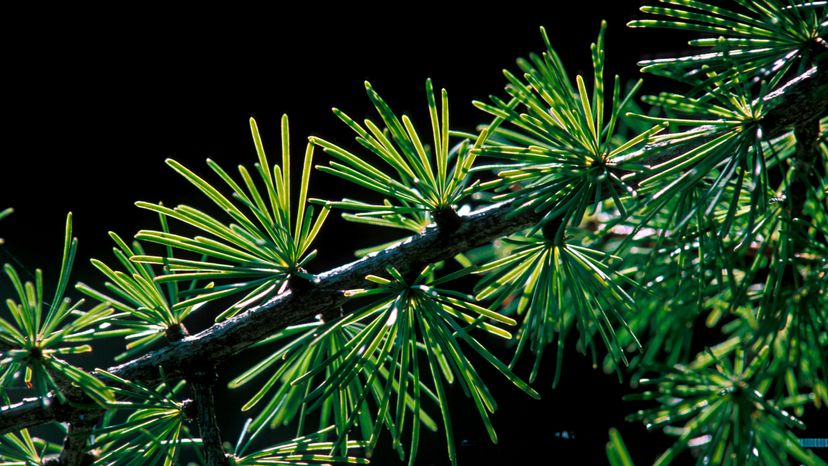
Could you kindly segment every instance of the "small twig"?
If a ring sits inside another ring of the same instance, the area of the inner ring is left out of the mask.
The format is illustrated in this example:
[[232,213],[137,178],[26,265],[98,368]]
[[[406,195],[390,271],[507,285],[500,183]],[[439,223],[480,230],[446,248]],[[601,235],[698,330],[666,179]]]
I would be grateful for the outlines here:
[[[786,194],[791,222],[790,243],[793,257],[797,257],[806,252],[809,245],[808,232],[808,221],[806,217],[805,208],[808,197],[808,192],[813,189],[819,189],[821,182],[814,168],[818,158],[819,151],[818,147],[820,132],[819,119],[799,124],[793,129],[796,140],[795,151],[792,158],[793,168],[793,174],[786,188]],[[803,273],[805,269],[800,268],[800,262],[793,260],[786,264],[782,274],[782,284],[793,294],[798,290],[803,282]],[[801,309],[807,309],[807,300],[800,300],[799,305]],[[786,322],[778,322],[777,325],[783,326]]]
[[87,466],[93,464],[96,458],[96,454],[88,448],[90,438],[93,432],[95,425],[101,416],[98,412],[89,417],[85,417],[81,420],[68,424],[68,428],[63,447],[58,457],[50,459],[44,462],[44,466]]
[[794,169],[794,175],[792,181],[788,187],[787,194],[790,201],[792,219],[800,219],[803,215],[809,189],[820,186],[820,182],[814,170],[814,166],[818,158],[819,151],[818,146],[820,130],[819,120],[815,120],[795,126],[796,149],[793,157]]
[[192,394],[192,398],[195,409],[196,422],[202,441],[202,447],[205,455],[207,466],[229,466],[225,451],[223,447],[219,428],[216,417],[213,393],[213,388],[217,379],[214,369],[210,368],[206,370],[199,370],[186,377]]
[[461,219],[455,209],[449,206],[448,206],[434,210],[431,214],[440,233],[446,235],[455,231],[461,225]]

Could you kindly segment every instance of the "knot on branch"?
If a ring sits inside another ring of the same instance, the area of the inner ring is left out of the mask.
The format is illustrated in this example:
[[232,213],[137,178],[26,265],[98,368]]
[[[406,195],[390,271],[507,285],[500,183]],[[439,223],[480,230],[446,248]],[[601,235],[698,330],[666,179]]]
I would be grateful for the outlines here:
[[315,275],[310,278],[301,274],[309,275],[304,268],[298,268],[297,270],[289,275],[287,281],[287,288],[296,293],[300,293],[308,291],[315,287],[319,283],[319,279]]
[[187,330],[183,323],[177,323],[179,324],[169,326],[165,331],[165,336],[168,342],[174,342],[179,341],[183,339],[189,335]]
[[181,402],[181,411],[184,415],[187,420],[191,421],[196,419],[198,415],[198,410],[196,405],[192,399],[188,398]]
[[560,216],[545,222],[541,228],[542,234],[545,240],[551,245],[555,245],[562,241],[565,228],[565,226]]
[[445,234],[452,233],[458,229],[462,222],[461,218],[451,206],[444,206],[436,209],[431,212],[431,215],[438,228],[438,233]]

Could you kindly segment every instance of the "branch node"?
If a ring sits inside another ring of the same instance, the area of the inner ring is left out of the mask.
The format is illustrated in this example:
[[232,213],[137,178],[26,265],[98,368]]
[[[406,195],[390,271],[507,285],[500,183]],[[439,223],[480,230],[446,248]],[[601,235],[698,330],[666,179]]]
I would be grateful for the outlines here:
[[449,234],[457,230],[461,224],[462,220],[455,210],[450,206],[442,206],[432,211],[431,215],[435,222],[438,228],[438,232],[441,234]]
[[195,404],[191,398],[187,398],[181,402],[181,410],[188,421],[193,421],[197,419],[198,412]]
[[179,341],[183,339],[189,335],[187,330],[183,323],[178,324],[169,326],[165,331],[165,336],[168,342],[172,342]]
[[[291,273],[287,280],[287,288],[296,293],[302,293],[308,291],[316,286],[319,282],[318,278],[315,276],[311,279],[301,276],[296,273]],[[307,273],[305,270],[300,268],[297,272]]]
[[541,231],[544,238],[551,244],[558,244],[562,239],[565,228],[561,216],[552,219],[543,224]]

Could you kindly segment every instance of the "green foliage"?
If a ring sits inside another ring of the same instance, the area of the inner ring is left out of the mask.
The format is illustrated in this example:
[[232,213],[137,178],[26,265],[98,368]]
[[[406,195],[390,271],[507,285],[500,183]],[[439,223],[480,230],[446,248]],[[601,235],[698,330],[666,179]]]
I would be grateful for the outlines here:
[[[276,464],[299,464],[306,465],[327,464],[331,462],[354,464],[368,464],[368,460],[360,457],[329,454],[323,452],[333,450],[333,442],[325,442],[324,438],[332,428],[324,429],[310,435],[298,437],[290,441],[262,449],[252,453],[245,454],[247,444],[243,443],[246,439],[244,435],[249,427],[246,424],[236,445],[236,453],[231,459],[231,465],[238,466],[262,466]],[[364,447],[364,442],[350,441],[346,445],[348,449]]]
[[[810,225],[801,222],[798,226],[805,226],[804,231],[791,232],[793,225],[787,221],[780,222],[779,235],[796,235],[800,253],[799,257],[789,257],[790,252],[782,242],[776,244],[770,257],[761,256],[754,260],[752,273],[771,267],[773,258],[783,258],[783,262],[772,268],[765,280],[766,285],[761,293],[750,292],[748,286],[755,282],[752,277],[740,286],[740,292],[751,305],[734,306],[735,298],[729,299],[727,307],[735,309],[741,318],[727,329],[746,346],[756,350],[769,345],[772,349],[770,357],[772,364],[768,372],[785,374],[784,382],[780,381],[790,395],[813,392],[817,403],[828,403],[828,306],[828,300],[823,292],[826,288],[826,246],[815,239],[815,235],[828,225],[824,220]],[[784,285],[785,281],[791,280],[794,273],[801,274],[797,290],[789,290]],[[822,203],[813,205],[823,210],[826,206]],[[777,217],[786,219],[781,212],[776,212]],[[824,213],[811,218],[825,218]]]
[[302,268],[316,256],[316,250],[308,250],[327,217],[327,206],[314,218],[314,207],[306,204],[313,156],[313,145],[307,145],[295,217],[292,217],[290,172],[290,152],[288,118],[284,115],[281,122],[282,143],[281,147],[282,165],[274,165],[271,170],[255,120],[249,120],[258,156],[256,171],[264,188],[263,193],[247,169],[240,164],[239,171],[244,184],[239,184],[216,163],[208,159],[207,164],[232,190],[235,203],[206,181],[174,160],[166,161],[172,168],[195,186],[233,221],[226,223],[200,210],[184,205],[171,209],[159,204],[139,202],[139,206],[189,225],[207,236],[185,236],[164,231],[142,230],[135,238],[203,256],[204,260],[145,255],[131,257],[135,262],[168,266],[172,272],[157,279],[160,283],[190,280],[218,280],[222,284],[197,286],[179,292],[188,298],[172,304],[172,310],[179,312],[197,304],[240,293],[246,294],[218,317],[217,321],[232,316],[251,303],[284,290],[290,277],[313,281],[314,277]]
[[[247,424],[246,430],[252,433],[251,439],[259,435],[265,427],[276,428],[298,420],[297,436],[306,432],[325,431],[333,424],[333,433],[343,437],[349,433],[345,426],[355,424],[358,417],[360,435],[367,440],[374,430],[376,422],[369,405],[369,400],[381,400],[388,376],[386,372],[379,372],[368,385],[365,378],[358,376],[333,388],[327,395],[316,400],[309,399],[316,388],[325,386],[326,381],[332,380],[337,370],[348,361],[342,357],[347,344],[356,338],[365,325],[357,322],[334,326],[318,321],[313,323],[293,326],[261,342],[260,346],[288,341],[270,356],[249,369],[230,383],[230,388],[238,388],[249,383],[255,378],[270,371],[270,377],[256,394],[242,407],[243,412],[259,406],[260,413]],[[437,429],[437,424],[422,410],[419,414],[422,423],[432,431]],[[318,427],[312,427],[312,417],[318,417]],[[269,397],[269,401],[263,407],[258,404]],[[322,366],[324,370],[313,370]]]
[[[757,41],[726,38],[691,41],[695,45],[717,45],[716,53],[643,63],[646,70],[692,84],[695,98],[669,92],[643,99],[662,108],[667,117],[647,120],[668,121],[681,131],[654,137],[654,144],[688,145],[689,149],[650,167],[652,173],[639,183],[644,208],[606,227],[634,232],[620,244],[617,253],[629,265],[645,263],[643,283],[662,303],[635,296],[640,311],[629,319],[631,328],[646,341],[644,354],[632,363],[640,369],[666,370],[659,360],[674,367],[657,380],[659,390],[645,394],[644,399],[657,399],[665,407],[645,411],[636,416],[679,436],[678,442],[657,461],[666,465],[691,444],[698,452],[699,462],[718,464],[824,464],[800,447],[791,429],[801,425],[779,409],[788,407],[802,414],[807,403],[824,403],[828,336],[824,290],[824,243],[817,233],[826,229],[824,196],[801,177],[823,177],[798,161],[800,146],[792,131],[772,139],[765,137],[766,96],[778,88],[796,60],[800,61],[797,75],[820,60],[813,34],[824,34],[824,3],[790,4],[783,2],[739,2],[745,9],[766,16],[748,29],[746,16],[726,18],[732,13],[712,6],[708,12],[679,13],[683,10],[646,6],[645,10],[695,22],[636,21],[633,25],[662,26],[721,33],[768,35],[763,27],[780,29],[777,34]],[[679,365],[691,356],[691,329],[706,312],[706,326],[724,331],[723,340],[691,366]],[[670,5],[692,10],[707,6],[699,2],[669,1]],[[792,38],[792,27],[799,28],[800,39]],[[745,354],[762,354],[747,361]],[[796,190],[807,191],[798,200]],[[718,26],[697,26],[704,21]],[[705,365],[717,361],[715,370]]]
[[607,443],[606,448],[607,458],[610,466],[634,466],[633,462],[630,456],[626,446],[618,430],[612,427],[609,432],[610,441]]
[[[502,324],[515,325],[513,320],[474,303],[471,297],[439,286],[454,278],[451,274],[437,279],[434,274],[435,266],[430,266],[415,276],[405,278],[394,267],[387,270],[391,278],[371,276],[365,278],[378,286],[347,292],[353,298],[371,297],[373,301],[342,320],[343,323],[353,320],[366,321],[365,328],[344,348],[346,364],[337,370],[333,379],[327,382],[328,387],[347,382],[357,371],[388,372],[387,380],[383,395],[378,404],[380,418],[391,412],[394,423],[389,426],[395,446],[399,445],[404,424],[408,384],[413,387],[414,411],[412,426],[412,444],[408,463],[413,464],[418,444],[419,432],[419,401],[422,382],[418,351],[424,352],[431,376],[432,398],[439,406],[447,439],[449,456],[454,463],[456,456],[450,416],[446,396],[446,385],[458,381],[466,394],[472,398],[492,441],[498,439],[487,414],[494,411],[496,404],[485,384],[459,346],[458,341],[464,342],[513,382],[516,386],[535,398],[538,394],[518,378],[468,332],[478,327],[494,335],[509,338],[511,334],[484,320],[489,319]],[[371,447],[376,444],[378,433],[376,426],[371,438]],[[395,373],[397,378],[396,403],[393,399]]]
[[[617,335],[620,346],[625,348],[636,344],[636,337],[642,341],[641,352],[631,356],[629,370],[636,381],[643,371],[655,365],[663,364],[672,365],[690,358],[694,338],[698,338],[695,328],[697,320],[704,316],[709,304],[709,297],[722,289],[721,279],[722,259],[721,249],[713,230],[693,230],[677,234],[669,227],[682,212],[684,203],[675,198],[666,208],[650,218],[648,227],[640,228],[641,217],[635,215],[609,223],[594,236],[605,239],[594,246],[613,251],[615,257],[621,260],[616,269],[627,271],[641,286],[630,291],[634,304],[632,311],[623,313],[629,329],[620,328]],[[608,369],[617,368],[618,362],[607,357],[603,366]],[[722,315],[711,311],[710,325]]]
[[[98,291],[83,283],[77,285],[78,290],[99,301],[108,304],[123,313],[110,321],[115,326],[128,329],[126,351],[115,357],[115,361],[120,361],[145,351],[165,337],[178,337],[181,332],[184,319],[201,305],[197,304],[181,308],[175,305],[182,300],[182,292],[194,289],[198,283],[194,280],[182,291],[178,282],[158,283],[158,275],[150,264],[142,264],[131,261],[129,257],[146,255],[140,243],[136,241],[131,247],[114,232],[109,233],[116,245],[113,251],[118,261],[126,272],[115,271],[101,261],[93,259],[91,263],[111,281],[103,284],[113,297]],[[168,232],[166,221],[162,215],[163,232]],[[172,251],[168,249],[168,257],[172,257]],[[168,269],[163,272],[169,273]]]
[[709,354],[713,368],[697,362],[694,367],[674,366],[653,380],[643,379],[641,384],[657,386],[654,390],[645,392],[635,397],[646,400],[658,400],[662,406],[637,413],[631,418],[645,420],[649,429],[661,428],[677,437],[675,444],[656,460],[655,465],[669,464],[686,448],[698,448],[702,450],[696,464],[760,464],[764,465],[789,464],[789,458],[807,465],[826,464],[813,454],[800,447],[798,440],[788,429],[805,425],[784,410],[789,407],[801,405],[809,401],[807,396],[785,397],[770,402],[766,397],[769,378],[761,367],[767,363],[767,349],[751,358],[739,350],[732,361]]
[[[795,3],[789,0],[734,0],[733,9],[696,0],[661,0],[666,6],[642,6],[641,11],[662,18],[633,20],[628,25],[632,27],[648,27],[667,28],[704,33],[709,36],[691,40],[689,45],[704,48],[704,53],[673,58],[640,61],[644,71],[680,80],[704,81],[704,75],[715,74],[717,80],[724,82],[744,82],[767,80],[773,88],[791,69],[800,74],[816,56],[825,54],[825,37],[828,27],[825,19],[828,14],[826,3],[820,1]],[[793,66],[799,63],[798,69]]]
[[381,205],[349,199],[335,202],[327,201],[325,205],[359,212],[342,216],[348,220],[388,227],[400,228],[419,233],[436,217],[439,224],[440,212],[453,209],[476,188],[476,184],[469,185],[469,173],[477,154],[466,139],[452,146],[450,139],[448,98],[445,88],[441,92],[440,110],[438,110],[431,80],[426,81],[426,90],[432,133],[432,146],[425,145],[407,115],[398,118],[369,83],[365,84],[368,95],[380,116],[384,129],[366,118],[364,127],[339,110],[334,108],[334,113],[356,133],[358,143],[394,173],[390,175],[360,156],[323,139],[312,137],[311,141],[337,160],[326,166],[319,166],[320,170],[347,180],[386,197]]
[[530,378],[533,382],[540,368],[540,363],[544,348],[557,340],[557,358],[554,385],[558,382],[561,370],[565,338],[574,323],[581,332],[580,348],[592,348],[593,358],[597,356],[592,338],[597,332],[615,362],[628,362],[615,331],[616,323],[626,327],[623,315],[632,311],[635,301],[625,290],[626,285],[638,286],[627,277],[610,269],[606,262],[614,258],[601,251],[578,245],[572,238],[559,242],[547,240],[540,233],[530,236],[516,236],[504,239],[504,243],[514,245],[505,252],[503,257],[477,268],[478,273],[492,272],[480,281],[476,288],[478,300],[495,297],[494,308],[509,302],[515,313],[524,316],[512,365],[516,363],[527,344],[536,356]]
[[[187,417],[187,404],[175,401],[175,396],[183,386],[183,382],[171,388],[164,383],[152,390],[102,370],[98,370],[97,374],[117,387],[112,388],[119,400],[111,403],[102,427],[95,432],[95,443],[91,446],[103,450],[95,464],[134,466],[150,464],[168,466],[178,464],[182,443],[192,444],[185,421]],[[116,417],[119,411],[128,412],[127,418],[119,421]]]
[[43,465],[44,456],[54,454],[60,452],[60,446],[36,437],[32,437],[27,428],[17,433],[11,432],[4,434],[0,437],[0,459],[3,465],[14,465],[37,466]]
[[[762,99],[767,91],[765,87],[755,100],[745,88],[728,88],[724,82],[717,82],[702,99],[690,99],[677,94],[663,93],[656,97],[645,97],[645,102],[660,106],[669,114],[677,113],[693,116],[689,118],[659,118],[680,127],[690,127],[686,131],[654,137],[655,144],[673,141],[685,142],[699,140],[700,144],[684,153],[651,167],[654,174],[640,181],[641,192],[656,191],[648,197],[649,208],[658,209],[665,205],[667,199],[703,185],[690,209],[685,209],[685,217],[677,219],[676,228],[680,229],[697,214],[709,216],[726,201],[726,216],[716,219],[722,236],[729,234],[736,216],[748,212],[750,217],[744,231],[748,236],[740,239],[750,241],[756,217],[768,209],[768,197],[772,194],[764,150],[768,148],[760,122],[767,111]],[[745,191],[751,202],[743,202],[742,196]]]
[[[513,326],[513,320],[476,304],[473,297],[440,287],[459,273],[435,277],[436,264],[407,279],[394,268],[388,268],[389,278],[370,276],[366,278],[376,287],[349,291],[347,295],[355,299],[370,298],[370,302],[347,316],[329,324],[318,323],[290,328],[266,342],[294,336],[291,342],[231,383],[233,387],[239,386],[276,364],[280,365],[263,387],[245,407],[251,407],[277,384],[281,383],[262,412],[248,427],[257,432],[267,420],[273,426],[288,422],[299,412],[300,426],[304,426],[307,413],[321,410],[321,427],[331,418],[339,439],[334,445],[334,451],[344,446],[350,432],[357,426],[367,441],[369,452],[375,448],[383,425],[389,430],[394,448],[405,458],[401,444],[407,412],[411,412],[411,442],[408,455],[409,463],[415,464],[421,425],[435,431],[437,426],[421,407],[421,397],[429,398],[441,410],[450,459],[455,462],[456,456],[446,395],[447,386],[457,381],[473,400],[493,442],[497,438],[488,416],[497,406],[488,389],[458,343],[463,341],[522,390],[536,398],[538,394],[517,377],[468,332],[476,328],[503,338],[512,337],[508,332],[487,320]],[[420,359],[425,361],[430,372],[422,375]],[[369,410],[369,402],[377,408]]]
[[68,363],[60,357],[92,351],[92,346],[86,343],[112,334],[95,330],[108,327],[107,319],[115,312],[105,304],[100,304],[87,311],[81,311],[83,300],[74,302],[65,295],[77,247],[77,239],[72,237],[72,218],[70,213],[67,217],[62,261],[57,287],[50,301],[44,299],[43,272],[39,269],[35,271],[35,282],[23,282],[14,267],[9,264],[4,265],[5,273],[16,294],[17,299],[9,298],[5,302],[12,322],[0,317],[0,348],[2,352],[2,367],[0,371],[0,391],[4,392],[14,387],[22,370],[24,385],[38,396],[45,397],[51,390],[60,401],[65,400],[64,391],[73,386],[78,387],[95,402],[102,405],[112,399],[113,394],[102,382],[83,370]]
[[[529,60],[518,60],[524,80],[507,71],[509,102],[492,96],[494,106],[476,101],[475,105],[494,116],[495,120],[487,130],[492,136],[481,149],[481,154],[506,160],[491,167],[498,172],[500,179],[483,185],[501,191],[493,200],[517,199],[520,203],[514,214],[530,209],[545,213],[537,228],[558,217],[562,217],[561,225],[579,224],[587,209],[594,207],[605,197],[611,197],[619,209],[624,212],[622,197],[636,196],[636,191],[621,178],[642,168],[639,164],[630,161],[628,156],[666,126],[657,125],[627,140],[618,141],[615,131],[624,115],[624,109],[640,85],[640,80],[622,99],[620,78],[616,76],[613,87],[609,119],[605,124],[604,65],[604,38],[606,26],[603,22],[596,44],[592,45],[592,60],[594,72],[593,92],[591,98],[581,75],[576,76],[577,87],[572,84],[561,61],[542,27],[541,31],[547,50],[540,56],[532,53]],[[504,123],[509,124],[504,128],[498,127]]]
[[[13,209],[12,208],[8,208],[1,211],[0,212],[0,220],[8,216],[12,213],[13,213]],[[0,245],[1,245],[5,244],[2,238],[0,238]]]
[[[102,408],[105,412],[87,448],[96,450],[96,465],[178,464],[187,445],[200,462],[202,441],[189,433],[196,405],[182,396],[185,381],[166,376],[161,384],[142,384],[99,369],[93,375],[58,358],[92,350],[88,342],[112,335],[127,336],[127,350],[115,359],[135,358],[163,345],[186,349],[184,322],[202,305],[235,300],[216,320],[229,318],[289,289],[303,306],[304,293],[335,304],[312,320],[298,321],[289,315],[273,315],[283,328],[259,341],[232,341],[225,354],[251,345],[271,352],[230,382],[230,389],[258,387],[241,409],[252,414],[226,459],[232,465],[367,463],[384,434],[395,451],[412,466],[422,457],[421,430],[444,431],[449,461],[458,463],[448,391],[457,386],[470,399],[492,442],[498,441],[490,416],[498,407],[478,365],[488,363],[525,394],[537,398],[538,393],[512,372],[528,348],[535,356],[528,380],[535,381],[547,345],[557,346],[554,385],[559,381],[567,337],[577,329],[577,349],[591,352],[594,367],[604,351],[603,368],[645,388],[630,397],[643,407],[630,417],[675,438],[656,465],[695,459],[697,464],[740,465],[826,464],[800,444],[795,431],[804,427],[797,417],[828,403],[828,116],[785,129],[774,120],[775,104],[791,94],[782,81],[825,71],[828,6],[825,1],[734,0],[729,7],[697,0],[664,0],[641,10],[657,17],[632,21],[631,26],[669,28],[706,35],[690,41],[704,53],[641,62],[644,71],[676,80],[683,88],[634,101],[641,81],[625,87],[616,75],[608,98],[604,78],[605,22],[592,49],[592,88],[580,75],[572,79],[542,28],[545,51],[517,61],[520,73],[505,72],[507,98],[491,97],[491,103],[474,102],[491,119],[474,134],[451,131],[446,90],[437,97],[429,79],[425,87],[432,132],[422,139],[408,116],[398,117],[368,83],[365,87],[381,121],[360,123],[334,108],[335,115],[357,134],[358,152],[312,136],[306,148],[297,201],[293,203],[287,115],[281,121],[281,165],[270,166],[255,120],[249,121],[258,158],[254,171],[239,166],[240,182],[209,159],[206,163],[223,184],[220,189],[172,159],[167,163],[222,211],[217,215],[185,205],[169,208],[160,203],[137,203],[160,216],[160,228],[140,231],[132,244],[113,233],[115,266],[92,260],[108,281],[98,288],[81,283],[76,288],[101,303],[89,310],[65,297],[76,249],[69,216],[58,286],[51,300],[44,299],[42,272],[25,284],[13,266],[4,266],[14,295],[6,301],[10,317],[0,318],[0,393],[6,405],[20,378],[47,406],[55,396],[65,410]],[[389,262],[403,247],[315,277],[304,269],[317,253],[310,247],[334,206],[347,220],[419,233],[442,251],[432,264],[418,255],[403,265]],[[383,199],[327,201],[307,198],[315,145],[333,158],[318,169],[361,186]],[[60,447],[32,437],[26,428],[0,437],[0,464],[41,464]],[[492,244],[458,254],[455,233],[496,220],[512,229]],[[605,453],[611,466],[633,466],[619,430],[611,429]],[[483,342],[512,339],[511,326],[518,326],[512,364],[502,363]],[[464,217],[457,210],[473,196],[476,201],[512,203]],[[293,441],[264,442],[273,428],[296,428]],[[385,276],[368,275],[366,288],[346,290],[365,276],[365,266],[385,271]],[[201,334],[210,338],[245,320],[241,316]],[[472,295],[461,284],[479,276]],[[443,261],[454,255],[460,266],[450,270]],[[478,183],[480,173],[495,173],[496,179]],[[794,113],[809,105],[799,95]],[[824,99],[825,84],[812,97]]]

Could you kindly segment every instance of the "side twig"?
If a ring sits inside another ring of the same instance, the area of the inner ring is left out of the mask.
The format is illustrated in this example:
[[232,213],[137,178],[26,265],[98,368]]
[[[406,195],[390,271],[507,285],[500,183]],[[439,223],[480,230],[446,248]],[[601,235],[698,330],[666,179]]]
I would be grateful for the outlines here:
[[218,379],[214,369],[210,368],[209,370],[199,370],[187,376],[196,412],[195,417],[201,439],[207,466],[229,466],[227,457],[222,443],[219,426],[217,422],[213,392],[213,387]]

